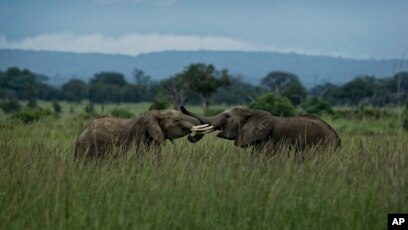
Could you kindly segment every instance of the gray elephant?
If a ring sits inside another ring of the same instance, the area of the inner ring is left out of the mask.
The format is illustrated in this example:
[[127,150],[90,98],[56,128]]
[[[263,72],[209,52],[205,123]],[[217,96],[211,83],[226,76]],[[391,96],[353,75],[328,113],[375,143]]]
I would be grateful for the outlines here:
[[[319,145],[334,145],[334,147],[340,146],[341,141],[335,130],[328,124],[317,116],[309,115],[304,115],[285,118],[273,116],[269,112],[261,110],[256,110],[243,107],[237,107],[227,110],[220,114],[212,117],[206,117],[192,113],[182,106],[180,109],[183,113],[196,118],[202,123],[214,126],[214,130],[222,130],[216,135],[218,137],[230,140],[234,140],[235,145],[241,147],[253,146],[257,149],[267,146],[274,148],[277,146],[288,144],[290,147],[294,147],[298,150]],[[195,142],[199,140],[189,136],[189,142]]]
[[[195,118],[186,115],[176,110],[148,111],[137,118],[127,119],[123,119],[112,117],[104,117],[93,120],[86,126],[77,139],[75,145],[75,159],[83,157],[88,158],[107,156],[115,145],[126,151],[132,144],[138,148],[143,145],[149,148],[154,146],[157,147],[165,143],[166,139],[171,141],[189,134],[193,131],[199,132],[194,136],[189,139],[199,140],[205,132],[207,125],[200,125],[200,121]],[[200,130],[196,131],[198,127]]]

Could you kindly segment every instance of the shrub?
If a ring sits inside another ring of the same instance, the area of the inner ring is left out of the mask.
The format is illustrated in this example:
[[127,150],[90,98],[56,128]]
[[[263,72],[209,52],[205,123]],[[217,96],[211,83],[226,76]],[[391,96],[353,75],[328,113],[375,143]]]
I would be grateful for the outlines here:
[[149,111],[152,110],[161,110],[169,108],[169,103],[163,100],[157,99],[155,99],[152,104],[151,106],[150,104]]
[[403,122],[403,127],[404,131],[407,131],[408,133],[408,117],[404,119]]
[[0,102],[0,106],[3,111],[7,114],[19,111],[20,110],[22,106],[18,101],[19,100],[12,99],[11,100],[7,100]]
[[39,120],[39,115],[30,110],[24,110],[13,114],[12,118],[15,119],[20,120],[25,123],[31,123],[35,121]]
[[62,111],[62,109],[58,102],[54,101],[52,105],[53,109],[55,113],[61,113]]
[[296,109],[292,104],[288,98],[277,96],[271,93],[266,94],[260,97],[254,102],[249,105],[249,108],[256,109],[264,110],[269,112],[274,115],[279,116],[292,116],[296,114]]
[[95,109],[95,107],[93,103],[89,103],[85,106],[84,110],[86,111],[84,112],[90,115],[94,115],[96,114]]
[[321,115],[327,113],[325,114],[329,114],[333,115],[334,113],[334,112],[330,105],[324,102],[320,99],[316,97],[313,97],[305,103],[302,106],[306,113],[311,114]]
[[407,102],[403,111],[403,115],[402,113],[403,119],[403,124],[402,124],[404,131],[407,131],[408,133],[408,102]]
[[405,107],[402,114],[403,117],[408,118],[408,101],[405,105]]
[[51,110],[42,108],[37,108],[35,109],[25,109],[15,113],[12,116],[13,119],[17,119],[20,120],[25,123],[31,123],[33,122],[49,116],[53,114],[52,113]]
[[37,100],[34,98],[30,98],[32,99],[29,99],[27,104],[26,107],[32,109],[36,108],[37,106]]
[[129,111],[125,109],[121,108],[116,108],[111,111],[111,115],[116,117],[123,118],[130,118],[135,116]]
[[51,110],[50,109],[46,109],[38,107],[39,108],[34,109],[33,111],[41,117],[39,118],[47,117],[53,114]]

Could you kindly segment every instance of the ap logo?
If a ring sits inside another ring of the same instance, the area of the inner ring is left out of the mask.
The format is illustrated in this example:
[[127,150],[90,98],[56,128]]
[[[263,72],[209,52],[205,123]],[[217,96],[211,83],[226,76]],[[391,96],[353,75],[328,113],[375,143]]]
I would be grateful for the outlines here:
[[399,229],[403,229],[407,230],[408,228],[408,222],[407,224],[408,218],[408,214],[388,214],[388,229],[392,230],[394,229],[398,230]]
[[401,225],[405,222],[405,218],[394,218],[394,220],[393,220],[391,225]]

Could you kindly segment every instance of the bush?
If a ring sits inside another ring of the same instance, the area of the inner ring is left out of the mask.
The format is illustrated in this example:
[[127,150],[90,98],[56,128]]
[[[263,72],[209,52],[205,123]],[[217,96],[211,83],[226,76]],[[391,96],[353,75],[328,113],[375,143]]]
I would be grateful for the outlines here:
[[112,116],[122,118],[130,118],[135,116],[129,111],[125,109],[120,108],[116,108],[112,110],[111,113]]
[[26,107],[32,109],[36,108],[37,106],[37,100],[34,98],[30,98],[32,99],[29,99],[27,104]]
[[0,106],[3,111],[7,114],[16,112],[20,110],[22,106],[18,101],[19,100],[12,99],[11,100],[7,100],[0,102]]
[[329,114],[333,115],[334,113],[334,112],[330,105],[324,102],[320,99],[316,97],[313,97],[305,103],[302,106],[306,113],[311,114],[320,115],[325,114]]
[[169,108],[169,106],[170,106],[168,102],[167,102],[163,100],[157,99],[153,101],[152,105],[150,105],[149,110],[149,111],[152,110],[161,110]]
[[52,105],[53,107],[54,112],[57,113],[57,114],[62,112],[62,109],[58,102],[54,101]]
[[18,112],[14,114],[13,114],[12,118],[15,119],[20,120],[25,123],[31,123],[40,119],[38,115],[39,114],[37,114],[30,110],[25,110]]
[[405,105],[405,107],[403,111],[402,115],[404,118],[408,118],[408,101]]
[[89,103],[85,106],[84,110],[86,111],[84,112],[90,115],[94,115],[96,114],[95,109],[95,107],[93,103]]
[[403,115],[402,113],[403,119],[403,125],[402,123],[404,131],[407,131],[408,133],[408,102],[407,102],[403,111]]
[[267,111],[274,115],[287,117],[288,116],[292,116],[296,114],[296,109],[292,104],[288,98],[277,96],[271,93],[269,93],[265,95],[260,97],[254,102],[249,105],[249,108],[254,109],[258,109]]
[[404,131],[408,132],[408,118],[405,118],[403,121],[403,127]]
[[53,114],[52,113],[51,110],[47,109],[39,108],[35,108],[37,109],[25,109],[18,112],[12,115],[12,118],[20,120],[25,123],[31,123],[35,121],[37,121],[41,119],[49,116]]

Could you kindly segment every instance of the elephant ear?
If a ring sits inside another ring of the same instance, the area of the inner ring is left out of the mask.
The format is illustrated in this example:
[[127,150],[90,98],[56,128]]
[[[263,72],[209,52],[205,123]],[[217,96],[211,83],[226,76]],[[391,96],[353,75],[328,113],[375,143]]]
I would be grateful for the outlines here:
[[159,118],[159,112],[157,111],[150,111],[146,116],[146,123],[147,131],[151,138],[159,144],[163,144],[165,141],[165,136],[163,131],[160,125],[158,120]]
[[254,114],[247,117],[239,132],[237,137],[234,142],[235,146],[246,147],[252,144],[257,141],[265,139],[271,132],[273,127],[273,123],[269,116],[262,114],[258,114]]

